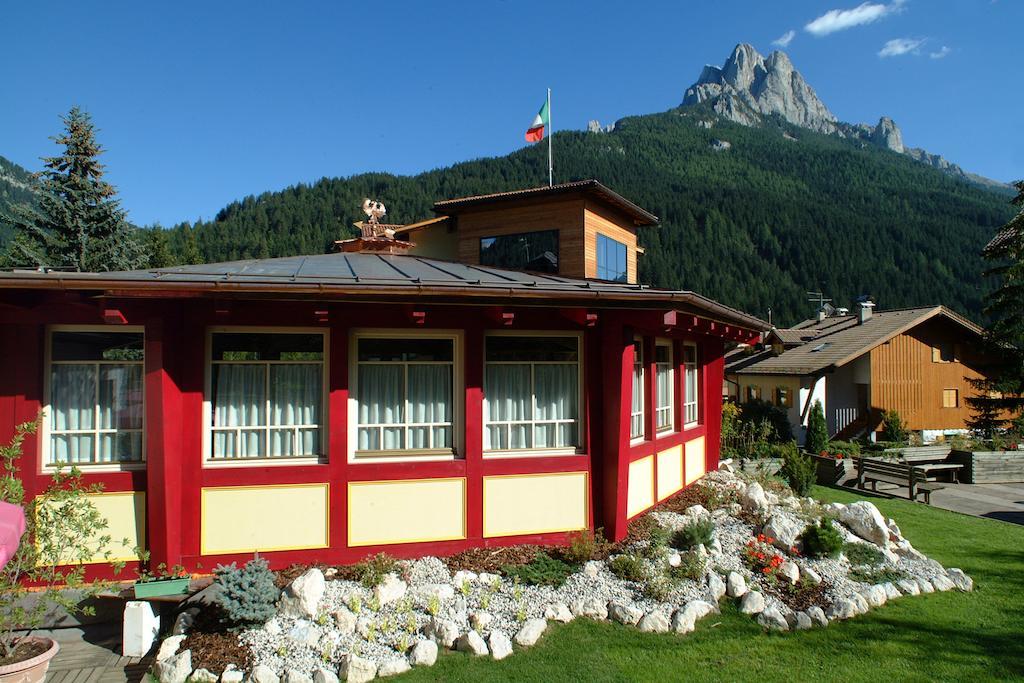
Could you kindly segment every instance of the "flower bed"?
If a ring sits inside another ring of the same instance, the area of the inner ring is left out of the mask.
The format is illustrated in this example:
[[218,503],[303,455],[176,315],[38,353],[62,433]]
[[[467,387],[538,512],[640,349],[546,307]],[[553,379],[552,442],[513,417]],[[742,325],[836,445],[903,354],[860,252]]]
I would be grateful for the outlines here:
[[[689,633],[726,598],[766,628],[783,631],[827,626],[831,620],[851,618],[892,599],[938,590],[972,590],[972,580],[959,570],[945,568],[916,551],[892,519],[885,520],[871,502],[821,505],[809,498],[797,498],[773,483],[772,490],[728,469],[709,474],[698,484],[632,524],[627,541],[614,545],[581,535],[566,549],[530,547],[470,551],[446,560],[432,557],[400,562],[379,556],[351,569],[313,568],[293,571],[273,614],[264,624],[224,636],[243,648],[248,662],[224,662],[231,649],[180,636],[165,640],[153,669],[156,678],[167,683],[183,681],[241,683],[243,677],[258,683],[333,683],[339,678],[364,681],[435,663],[439,651],[450,649],[501,659],[538,641],[551,622],[566,622],[577,618],[608,619],[649,632]],[[810,524],[832,542],[807,546],[834,557],[805,557],[800,538]]]

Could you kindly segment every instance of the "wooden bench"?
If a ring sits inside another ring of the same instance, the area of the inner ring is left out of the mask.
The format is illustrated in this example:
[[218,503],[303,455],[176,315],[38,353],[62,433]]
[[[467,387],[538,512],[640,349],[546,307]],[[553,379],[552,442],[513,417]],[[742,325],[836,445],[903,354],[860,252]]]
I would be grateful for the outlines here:
[[950,462],[951,446],[947,444],[919,447],[893,448],[887,449],[883,452],[889,457],[899,458],[902,462],[917,467],[925,473],[927,481],[934,481],[938,479],[937,475],[948,473],[952,483],[958,483],[959,472],[965,465],[958,463]]
[[930,504],[930,496],[932,492],[946,488],[938,484],[928,482],[926,473],[919,467],[910,464],[891,462],[870,458],[861,457],[857,459],[857,488],[866,489],[866,483],[871,482],[872,491],[877,492],[877,483],[882,482],[889,483],[908,488],[910,500],[915,501],[919,495],[924,494],[926,504]]

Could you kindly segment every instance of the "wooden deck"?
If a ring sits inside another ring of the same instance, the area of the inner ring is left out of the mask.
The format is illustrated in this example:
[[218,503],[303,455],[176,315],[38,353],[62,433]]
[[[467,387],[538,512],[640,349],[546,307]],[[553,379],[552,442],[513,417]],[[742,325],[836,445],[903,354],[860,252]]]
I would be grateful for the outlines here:
[[79,628],[58,629],[51,631],[41,631],[37,633],[56,639],[60,645],[60,650],[50,665],[45,683],[122,683],[127,681],[133,683],[144,680],[151,666],[155,650],[144,659],[121,656],[121,639],[120,622]]

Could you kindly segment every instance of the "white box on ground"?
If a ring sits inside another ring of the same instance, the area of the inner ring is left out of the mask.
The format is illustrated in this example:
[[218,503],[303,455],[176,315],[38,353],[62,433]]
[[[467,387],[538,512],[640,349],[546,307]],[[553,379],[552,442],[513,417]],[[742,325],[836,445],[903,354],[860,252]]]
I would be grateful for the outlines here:
[[130,601],[125,604],[123,623],[123,656],[134,657],[143,657],[148,654],[156,639],[160,628],[160,620],[159,615],[154,609],[151,603],[139,601]]

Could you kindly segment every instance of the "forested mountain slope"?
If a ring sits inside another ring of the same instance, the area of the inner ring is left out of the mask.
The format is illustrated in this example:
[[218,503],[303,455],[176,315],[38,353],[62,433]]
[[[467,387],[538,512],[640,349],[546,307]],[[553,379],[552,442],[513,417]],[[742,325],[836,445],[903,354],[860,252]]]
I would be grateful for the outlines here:
[[[690,106],[668,112],[622,119],[610,133],[559,132],[554,138],[556,182],[595,177],[663,219],[660,227],[640,231],[647,254],[641,258],[641,279],[659,286],[691,289],[763,317],[770,306],[778,323],[791,323],[809,314],[805,291],[820,289],[842,306],[861,293],[872,294],[883,309],[941,302],[978,319],[986,284],[979,250],[1011,214],[1007,196],[953,178],[899,154],[859,142],[817,134],[777,120],[755,129],[719,119],[708,108]],[[351,224],[363,217],[358,207],[366,195],[387,203],[389,221],[410,222],[431,216],[431,204],[438,199],[541,185],[546,179],[546,150],[540,144],[502,157],[472,161],[410,177],[373,173],[321,181],[243,199],[224,208],[213,221],[175,226],[170,239],[176,254],[188,253],[193,238],[203,260],[214,261],[325,252],[332,241],[352,233]],[[730,142],[728,150],[712,142]]]
[[[8,207],[14,204],[28,204],[34,202],[34,181],[30,173],[20,166],[0,156],[0,217]],[[3,244],[9,235],[10,228],[0,218],[0,244]]]

